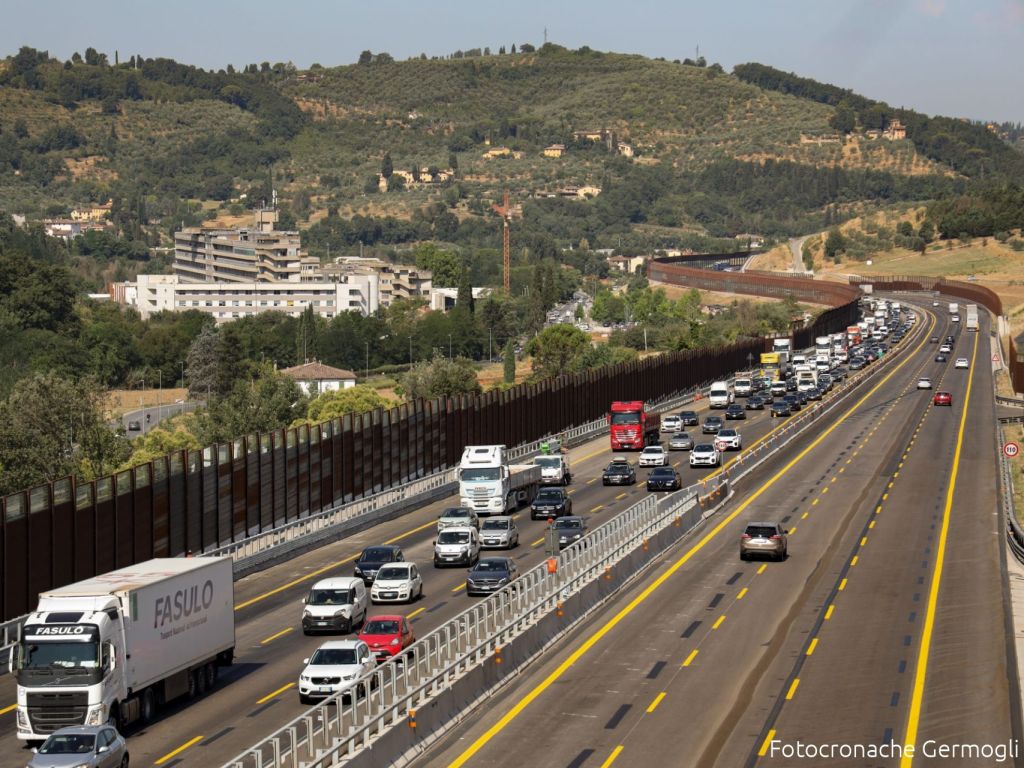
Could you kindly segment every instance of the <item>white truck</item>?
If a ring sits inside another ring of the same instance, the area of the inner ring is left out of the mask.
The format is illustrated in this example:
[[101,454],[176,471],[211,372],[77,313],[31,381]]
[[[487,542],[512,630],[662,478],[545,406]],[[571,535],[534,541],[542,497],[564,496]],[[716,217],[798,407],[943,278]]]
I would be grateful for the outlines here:
[[803,392],[813,389],[817,384],[817,372],[816,367],[808,364],[795,366],[795,375],[798,391]]
[[827,358],[830,354],[832,343],[831,336],[825,335],[827,336],[820,336],[815,338],[815,349],[816,357],[824,354]]
[[540,467],[541,472],[540,483],[547,485],[569,485],[572,480],[569,455],[560,453],[553,455],[541,455],[534,457],[533,462]]
[[67,726],[111,723],[120,728],[136,719],[151,720],[161,704],[182,696],[197,697],[215,685],[219,666],[232,664],[235,645],[232,559],[228,556],[154,559],[39,594],[38,608],[26,618],[20,642],[13,649],[9,666],[17,682],[17,738],[29,741],[42,741],[54,731]]
[[966,316],[966,320],[965,331],[979,331],[979,323],[978,308],[976,304],[969,304],[965,306]]
[[508,465],[505,445],[465,446],[458,470],[460,505],[474,510],[478,515],[505,514],[514,511],[522,504],[531,501],[541,478],[541,467],[535,464],[521,465]]
[[959,313],[959,304],[955,302],[950,302],[948,306],[949,310],[949,314],[953,315]]
[[708,398],[709,402],[710,409],[724,409],[734,401],[734,395],[730,390],[727,382],[722,381],[714,382],[710,385]]
[[734,379],[733,392],[736,397],[748,397],[752,394],[754,387],[753,375],[749,373],[741,373]]

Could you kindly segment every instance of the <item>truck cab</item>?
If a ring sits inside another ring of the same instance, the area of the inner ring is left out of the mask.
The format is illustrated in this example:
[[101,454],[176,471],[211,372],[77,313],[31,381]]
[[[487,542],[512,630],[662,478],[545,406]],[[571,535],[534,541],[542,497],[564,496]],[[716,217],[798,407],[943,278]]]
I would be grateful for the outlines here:
[[521,504],[528,501],[540,480],[541,468],[535,465],[508,465],[505,445],[465,446],[458,470],[460,506],[469,508],[478,515],[503,514],[513,511]]
[[544,455],[535,457],[533,461],[541,470],[540,484],[545,485],[569,485],[572,478],[568,455],[563,454],[557,455]]
[[659,441],[660,423],[660,415],[646,411],[645,401],[616,401],[611,404],[609,415],[609,425],[611,449],[615,451],[631,449],[641,450],[648,445],[655,444]]

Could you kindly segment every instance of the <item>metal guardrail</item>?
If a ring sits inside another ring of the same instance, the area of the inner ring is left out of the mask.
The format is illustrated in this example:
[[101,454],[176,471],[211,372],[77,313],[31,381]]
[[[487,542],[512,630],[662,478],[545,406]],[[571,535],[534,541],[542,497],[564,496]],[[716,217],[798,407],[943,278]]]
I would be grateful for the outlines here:
[[995,401],[1000,404],[1016,407],[1020,407],[1024,408],[1024,400],[998,395],[995,396]]
[[1014,486],[1010,462],[1002,452],[1003,436],[1001,427],[996,429],[996,448],[999,458],[1001,490],[1003,511],[1006,523],[1007,542],[1011,551],[1020,562],[1024,564],[1024,530],[1017,520],[1014,505]]

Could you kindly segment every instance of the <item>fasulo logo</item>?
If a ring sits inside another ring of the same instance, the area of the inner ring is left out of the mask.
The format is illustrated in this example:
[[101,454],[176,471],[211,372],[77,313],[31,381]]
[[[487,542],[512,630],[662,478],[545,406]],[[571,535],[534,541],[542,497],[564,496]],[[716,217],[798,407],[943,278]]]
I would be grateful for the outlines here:
[[189,616],[199,611],[208,609],[212,603],[214,590],[212,580],[207,580],[202,586],[196,585],[178,590],[172,594],[166,595],[156,600],[154,614],[154,628],[161,627],[166,624]]

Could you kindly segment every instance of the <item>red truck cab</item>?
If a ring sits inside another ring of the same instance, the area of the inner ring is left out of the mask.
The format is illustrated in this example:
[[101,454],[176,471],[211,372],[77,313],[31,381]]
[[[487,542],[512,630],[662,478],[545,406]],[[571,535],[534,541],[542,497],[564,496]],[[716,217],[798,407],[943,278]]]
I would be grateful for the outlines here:
[[611,404],[609,415],[610,437],[611,450],[616,451],[629,449],[642,450],[646,445],[659,443],[660,415],[646,411],[644,401],[616,401]]

